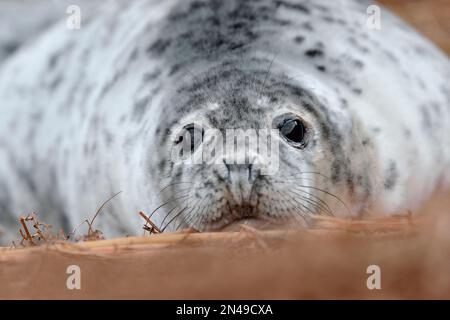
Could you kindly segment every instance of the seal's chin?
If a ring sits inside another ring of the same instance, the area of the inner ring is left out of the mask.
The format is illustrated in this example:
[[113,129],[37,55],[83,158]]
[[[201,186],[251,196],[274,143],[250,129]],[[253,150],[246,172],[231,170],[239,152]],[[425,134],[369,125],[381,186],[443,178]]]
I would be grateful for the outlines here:
[[252,217],[250,218],[246,218],[235,220],[227,224],[216,230],[217,231],[229,232],[238,231],[248,228],[260,230],[280,230],[287,229],[300,228],[304,227],[297,221],[293,221],[293,219],[289,219],[285,218],[281,219],[270,218],[256,218]]
[[274,229],[274,227],[273,223],[269,222],[269,221],[256,218],[243,218],[245,219],[236,220],[232,222],[227,224],[218,230],[219,231],[229,232],[242,230],[244,228],[249,227],[254,229],[263,230],[267,230]]

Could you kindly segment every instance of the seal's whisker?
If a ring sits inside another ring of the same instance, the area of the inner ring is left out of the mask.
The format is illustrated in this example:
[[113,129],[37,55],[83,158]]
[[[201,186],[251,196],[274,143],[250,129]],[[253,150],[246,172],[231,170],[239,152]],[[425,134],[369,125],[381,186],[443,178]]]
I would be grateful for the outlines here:
[[315,187],[311,186],[299,185],[296,187],[305,188],[309,189],[308,188],[316,190],[332,197],[341,203],[346,209],[350,216],[351,216],[351,211],[348,207],[344,201],[337,196],[328,191]]
[[[271,191],[274,193],[278,193],[280,196],[280,200],[278,200],[278,202],[286,211],[291,212],[292,210],[291,206],[292,204],[291,200],[288,198],[287,198],[285,194],[281,193],[281,191],[274,189],[274,187],[272,185]],[[303,209],[301,210],[301,214],[304,214]],[[279,208],[278,210],[277,208],[276,211],[280,212]],[[288,204],[289,202],[289,206]],[[298,212],[297,213],[298,215]]]
[[184,188],[182,189],[181,189],[174,191],[171,193],[172,197],[178,196],[184,192],[186,192],[186,195],[192,194],[192,188]]
[[[196,214],[189,214],[189,217],[187,219],[183,220],[181,220],[179,224],[175,227],[174,231],[178,231],[183,224],[184,224],[189,228],[191,222],[194,216],[195,218]],[[197,205],[195,206],[194,207],[194,208],[199,206]],[[197,211],[198,213],[198,210]]]
[[[280,193],[281,199],[285,201],[283,201],[279,200],[278,203],[282,205],[283,209],[287,212],[291,211],[291,207],[286,204],[292,202],[290,200],[286,198],[286,196]],[[281,210],[279,209],[276,210],[279,214]],[[303,209],[301,213],[303,214]]]
[[328,180],[331,180],[331,178],[319,172],[311,172],[313,171],[306,172],[302,171],[297,173],[291,174],[288,176],[281,176],[281,178],[289,178],[294,177],[305,174],[311,174],[320,176]]
[[[198,225],[202,226],[205,219],[207,216],[208,215],[204,214],[205,210],[207,213],[211,207],[211,203],[207,205],[204,205],[202,210],[199,215],[198,214],[197,220],[200,219],[198,223]],[[194,225],[195,225],[195,223],[191,224]]]
[[[165,172],[161,172],[159,176],[159,178],[163,180],[164,179],[171,179],[172,177],[172,171],[168,169],[166,169]],[[166,160],[166,163],[170,163],[170,160]]]
[[165,190],[171,186],[182,184],[193,184],[193,182],[174,182],[176,183],[171,183],[167,185],[163,188],[162,188],[158,194],[160,194]]
[[[332,216],[333,216],[333,214],[331,210],[327,204],[325,202],[325,205],[321,203],[317,200],[312,198],[309,198],[303,195],[301,195],[291,190],[292,191],[287,191],[290,193],[300,197],[300,199],[307,202],[316,208],[317,208],[321,211],[319,212],[325,212],[327,215]],[[303,191],[301,190],[296,190],[299,191]],[[323,201],[320,199],[319,199],[319,200]],[[315,211],[314,214],[316,214]]]
[[[196,215],[198,215],[200,209],[199,209],[193,214],[192,215],[190,211],[188,218],[186,220],[186,225],[189,227],[191,223],[191,222]],[[197,207],[203,208],[206,206],[201,206],[204,200],[208,198],[207,197],[203,197],[195,206],[194,204],[194,208]],[[177,231],[183,222],[182,220],[179,225],[174,229]]]
[[[321,204],[320,207],[325,207],[326,210],[328,214],[332,214],[332,211],[328,204],[323,200],[313,194],[306,191],[302,189],[298,188],[296,188],[295,186],[291,189],[294,190],[304,193],[309,196],[312,197],[315,202],[319,202]],[[291,185],[292,184],[285,181],[283,181],[275,180],[274,183],[279,184],[287,184]],[[303,180],[306,178],[301,178],[299,179],[287,179],[291,181],[294,180]],[[303,195],[299,195],[297,196],[301,196]]]
[[166,220],[175,209],[179,207],[179,205],[177,205],[175,206],[166,213],[160,225],[160,229],[162,230],[161,228],[164,224],[164,223]]
[[149,216],[149,218],[151,218],[155,212],[173,201],[179,200],[184,198],[190,195],[188,194],[187,194],[176,198],[172,197],[167,201],[160,205],[155,209],[153,210]]
[[260,96],[260,99],[266,86],[266,82],[269,76],[274,62],[279,53],[280,52],[277,52],[272,59],[267,70],[265,77],[259,90],[260,92],[259,98]]
[[[278,199],[278,203],[282,206],[284,210],[288,211],[289,209],[289,208],[286,203],[286,198],[286,197],[277,190],[274,190],[274,186],[272,184],[270,188],[271,193],[278,193],[281,197],[282,200],[285,200],[284,202],[283,202],[279,200]],[[274,210],[272,208],[273,203],[271,202],[269,205],[269,206],[271,210],[270,212],[273,212]],[[278,213],[280,213],[281,210],[278,207],[275,211]]]
[[308,215],[305,213],[304,212],[300,213],[299,212],[295,210],[295,211],[292,209],[298,209],[302,211],[304,211],[295,206],[293,207],[295,208],[291,208],[290,207],[288,212],[291,213],[291,217],[299,221],[302,221],[306,224],[304,225],[309,225],[307,218]]
[[302,180],[300,181],[311,181],[316,182],[316,179],[312,178],[308,178],[300,177],[302,178],[286,177],[282,177],[280,178],[284,180],[285,181],[281,181],[277,180],[277,182],[284,183],[282,182],[289,181],[296,181],[300,179]]
[[[309,214],[313,215],[317,212],[313,209],[315,208],[314,204],[311,203],[307,201],[308,200],[304,197],[300,197],[300,199],[296,199],[295,197],[291,196],[291,197],[295,203],[297,203],[306,209],[309,213]],[[307,205],[310,205],[314,207],[312,208],[311,208]],[[289,191],[288,194],[289,195],[290,195]],[[306,211],[305,213],[307,214]]]
[[[188,214],[199,204],[202,199],[197,200],[193,206],[192,204],[192,200],[190,199],[188,199],[186,207],[191,209],[188,213]],[[165,221],[173,211],[173,210],[167,214],[166,215],[162,222],[161,221],[161,226],[163,226]],[[172,221],[171,219],[170,221],[163,229],[167,228],[167,227]]]
[[[167,213],[161,223],[161,228],[164,224],[164,223],[166,220],[168,218],[175,208],[179,207],[179,205],[177,205]],[[190,207],[191,205],[193,200],[190,197],[187,201],[187,205],[185,206]],[[201,199],[199,200],[195,203],[193,207],[194,207],[198,204]]]
[[[304,210],[303,208],[309,209],[306,207],[296,199],[291,196],[287,194],[283,194],[279,191],[277,191],[281,197],[292,204],[293,204],[294,208],[299,209],[301,213],[301,215],[305,215],[307,214]],[[286,196],[290,197],[288,198],[290,199],[286,199]],[[302,207],[298,207],[299,204]]]
[[[166,228],[180,216],[187,208],[191,207],[191,209],[187,214],[188,216],[199,202],[201,200],[199,200],[192,206],[192,208],[190,203],[187,204],[183,210],[182,210],[177,214],[166,224],[164,228],[162,228],[162,232],[164,232]],[[161,227],[163,224],[162,222]]]
[[331,214],[332,214],[332,211],[328,204],[322,199],[321,199],[312,193],[309,192],[304,190],[300,189],[294,187],[292,190],[298,191],[304,193],[310,197],[313,198],[312,200],[318,203],[322,206],[325,207],[327,212]]
[[269,89],[273,87],[274,86],[282,84],[284,81],[288,81],[295,80],[300,77],[305,75],[303,74],[305,73],[300,73],[295,75],[283,78],[283,81],[279,81],[275,82],[268,86],[266,86],[266,89]]
[[[167,227],[180,215],[189,207],[187,206],[186,206],[178,212],[167,224],[164,228],[160,228],[162,233],[163,232],[164,232]],[[161,225],[162,227],[162,224]]]

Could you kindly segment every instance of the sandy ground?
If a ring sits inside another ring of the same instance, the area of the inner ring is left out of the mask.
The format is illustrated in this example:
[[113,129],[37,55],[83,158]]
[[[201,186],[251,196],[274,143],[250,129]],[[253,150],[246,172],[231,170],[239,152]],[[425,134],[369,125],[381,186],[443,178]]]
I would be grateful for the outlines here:
[[[434,198],[421,213],[418,219],[408,218],[361,222],[319,221],[315,229],[304,231],[257,232],[246,229],[238,233],[204,234],[164,234],[141,238],[130,238],[75,244],[62,244],[25,249],[0,249],[0,299],[75,299],[84,298],[115,299],[120,298],[129,299],[200,298],[205,299],[226,298],[276,299],[287,298],[366,299],[397,298],[450,299],[450,194],[442,193]],[[381,0],[432,39],[450,54],[450,0]],[[376,264],[381,270],[381,290],[367,288],[367,267]],[[80,266],[81,290],[67,289],[67,268],[72,265]]]
[[[129,238],[91,242],[79,244],[62,244],[28,249],[0,250],[0,298],[61,299],[164,299],[168,298],[191,299],[237,298],[254,299],[338,299],[351,298],[362,299],[399,298],[450,299],[450,197],[443,193],[431,202],[417,220],[410,217],[385,220],[345,223],[338,221],[319,221],[314,229],[306,231],[283,231],[261,232],[246,229],[236,233],[172,234],[151,235],[145,238]],[[371,265],[379,266],[381,273],[381,289],[369,290],[367,286],[367,268]],[[80,290],[68,290],[66,269],[72,264],[80,267]]]
[[450,0],[379,0],[378,2],[382,3],[414,26],[426,36],[432,40],[448,53],[450,53]]

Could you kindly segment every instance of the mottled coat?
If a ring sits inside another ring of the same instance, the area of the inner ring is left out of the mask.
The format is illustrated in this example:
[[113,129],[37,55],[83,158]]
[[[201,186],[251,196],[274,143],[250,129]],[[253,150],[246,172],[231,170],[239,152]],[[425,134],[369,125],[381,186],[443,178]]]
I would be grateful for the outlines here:
[[[299,217],[302,222],[311,214],[359,215],[374,211],[393,213],[417,208],[441,183],[449,180],[450,150],[450,65],[448,57],[404,23],[383,9],[381,16],[381,30],[367,29],[367,4],[358,1],[298,0],[137,0],[109,2],[105,6],[83,11],[81,30],[68,30],[64,21],[56,22],[16,50],[1,50],[6,57],[0,67],[0,222],[11,232],[16,230],[11,225],[18,215],[35,211],[45,220],[69,230],[93,214],[104,200],[118,191],[123,192],[108,204],[98,221],[100,229],[111,235],[138,233],[142,222],[136,212],[158,209],[153,216],[159,227],[173,229],[191,226],[200,230],[220,227],[242,217]],[[230,128],[274,128],[274,118],[284,114],[294,114],[308,124],[308,145],[298,149],[280,137],[280,166],[277,175],[262,177],[254,167],[223,164],[175,165],[170,157],[174,142],[171,134],[187,123],[200,120],[207,126],[222,130]]]

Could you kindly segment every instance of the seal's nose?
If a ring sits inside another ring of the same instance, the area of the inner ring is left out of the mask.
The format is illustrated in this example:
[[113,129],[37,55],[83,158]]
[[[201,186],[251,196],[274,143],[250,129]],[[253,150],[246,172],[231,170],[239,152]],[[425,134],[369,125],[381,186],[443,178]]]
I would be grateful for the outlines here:
[[224,161],[227,170],[228,178],[231,181],[243,180],[247,181],[251,184],[254,183],[254,182],[259,175],[261,170],[256,165],[252,164],[228,164]]
[[252,192],[252,188],[256,180],[260,176],[260,171],[257,167],[255,170],[255,164],[228,164],[224,161],[227,171],[227,178],[230,191],[236,203],[240,205],[243,205],[247,203],[251,203]]

